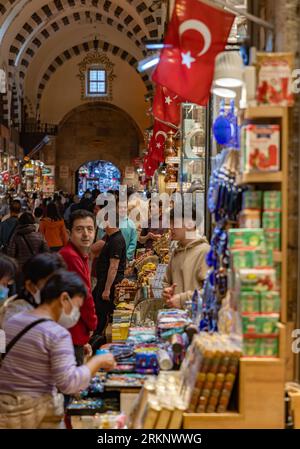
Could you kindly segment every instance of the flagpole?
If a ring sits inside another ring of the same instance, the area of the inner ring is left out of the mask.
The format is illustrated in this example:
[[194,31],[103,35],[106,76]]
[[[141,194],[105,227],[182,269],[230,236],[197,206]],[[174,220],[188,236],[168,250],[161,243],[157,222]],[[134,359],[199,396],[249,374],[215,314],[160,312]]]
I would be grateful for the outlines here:
[[218,5],[226,9],[236,16],[242,16],[253,22],[266,28],[268,28],[272,30],[274,29],[274,25],[250,13],[246,12],[242,12],[234,5],[223,0],[198,0],[198,1],[206,3],[212,5],[210,6],[214,6]]

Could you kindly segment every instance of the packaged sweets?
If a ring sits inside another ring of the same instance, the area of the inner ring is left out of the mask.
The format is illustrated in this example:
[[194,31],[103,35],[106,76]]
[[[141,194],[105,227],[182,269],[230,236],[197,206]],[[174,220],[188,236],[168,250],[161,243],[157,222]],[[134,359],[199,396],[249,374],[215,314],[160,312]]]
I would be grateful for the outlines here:
[[280,126],[267,124],[265,125],[259,124],[250,124],[243,127],[242,152],[242,167],[244,172],[261,172],[280,171]]
[[261,313],[279,313],[280,311],[280,297],[279,292],[261,292],[260,297],[260,307]]
[[260,343],[261,338],[245,338],[244,336],[243,345],[243,352],[244,356],[253,357],[259,357],[261,353],[260,348],[261,348]]
[[260,324],[258,320],[258,315],[243,315],[242,318],[242,326],[243,334],[246,335],[252,335],[250,334],[256,335],[260,333]]
[[248,190],[243,192],[243,204],[242,209],[248,209],[261,210],[262,208],[262,191],[252,191]]
[[278,324],[279,320],[279,315],[277,314],[273,314],[271,315],[261,315],[257,317],[256,316],[256,321],[259,335],[260,334],[269,334],[267,335],[274,334],[278,334],[279,332]]
[[263,357],[278,357],[279,353],[278,337],[275,338],[262,338],[260,344],[260,355]]
[[238,270],[244,268],[273,268],[273,252],[270,250],[263,249],[261,250],[255,250],[251,251],[247,250],[233,250],[231,251],[233,263],[233,269]]
[[276,291],[277,289],[276,274],[274,268],[267,268],[265,269],[240,269],[237,273],[237,278],[240,288],[240,292],[253,292]]
[[267,211],[263,212],[263,228],[266,230],[280,230],[281,228],[281,212],[271,211]]
[[281,233],[282,232],[278,231],[269,230],[265,232],[265,240],[267,249],[269,249],[273,251],[280,251],[281,247]]
[[292,72],[294,68],[294,57],[293,53],[277,53],[257,52],[256,56],[257,78],[257,100],[258,104],[261,104],[277,106],[294,106],[294,97],[292,87],[293,80],[292,76]]
[[261,211],[259,210],[249,209],[245,209],[240,213],[239,218],[239,222],[240,228],[252,228],[256,229],[261,227]]
[[259,313],[260,311],[260,297],[258,292],[244,292],[240,294],[240,308],[242,313]]
[[263,205],[264,211],[272,211],[270,210],[277,211],[281,211],[282,207],[282,201],[281,192],[279,191],[265,191],[263,195]]
[[264,233],[263,229],[230,229],[228,233],[229,235],[229,243],[230,249],[260,249],[265,247],[265,240]]

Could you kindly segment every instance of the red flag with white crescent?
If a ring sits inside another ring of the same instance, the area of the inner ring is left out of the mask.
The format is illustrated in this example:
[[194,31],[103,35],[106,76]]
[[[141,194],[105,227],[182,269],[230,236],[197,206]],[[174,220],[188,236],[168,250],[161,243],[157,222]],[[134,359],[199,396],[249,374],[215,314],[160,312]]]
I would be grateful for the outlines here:
[[167,138],[167,134],[172,128],[162,123],[157,120],[155,120],[152,137],[150,141],[149,147],[149,151],[153,160],[160,162],[164,162],[164,157],[165,143]]
[[235,16],[225,10],[212,6],[199,0],[176,0],[172,17],[168,27],[168,31],[164,42],[165,46],[161,53],[159,63],[154,72],[152,78],[154,82],[166,87],[188,101],[202,105],[206,105],[208,101],[214,74],[215,58],[220,52],[224,51]]
[[153,103],[153,112],[154,118],[178,126],[180,121],[180,104],[184,101],[181,97],[176,94],[172,92],[167,88],[158,84],[156,87],[156,90]]

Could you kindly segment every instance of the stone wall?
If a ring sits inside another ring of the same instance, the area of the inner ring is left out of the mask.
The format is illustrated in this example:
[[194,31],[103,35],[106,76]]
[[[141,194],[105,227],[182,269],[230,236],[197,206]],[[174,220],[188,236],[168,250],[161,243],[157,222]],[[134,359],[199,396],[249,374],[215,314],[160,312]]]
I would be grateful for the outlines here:
[[[79,167],[86,162],[94,160],[103,160],[110,161],[122,171],[126,165],[130,165],[132,159],[139,155],[139,148],[142,141],[142,137],[138,128],[134,121],[122,110],[112,105],[100,103],[102,104],[88,104],[75,109],[67,116],[60,126],[57,138],[55,143],[56,161],[56,188],[70,192],[74,192],[75,188],[75,174]],[[60,167],[68,167],[69,176],[65,178],[60,178]]]

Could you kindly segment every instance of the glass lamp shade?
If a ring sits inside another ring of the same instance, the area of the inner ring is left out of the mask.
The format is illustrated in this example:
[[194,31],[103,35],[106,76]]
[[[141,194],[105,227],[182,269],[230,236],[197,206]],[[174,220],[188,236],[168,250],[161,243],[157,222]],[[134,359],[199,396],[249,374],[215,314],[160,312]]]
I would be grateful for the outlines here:
[[215,85],[220,87],[227,88],[232,88],[239,87],[243,85],[243,73],[244,69],[243,62],[242,58],[239,52],[235,51],[226,51],[219,54],[216,59],[215,68],[215,72],[214,81]]

